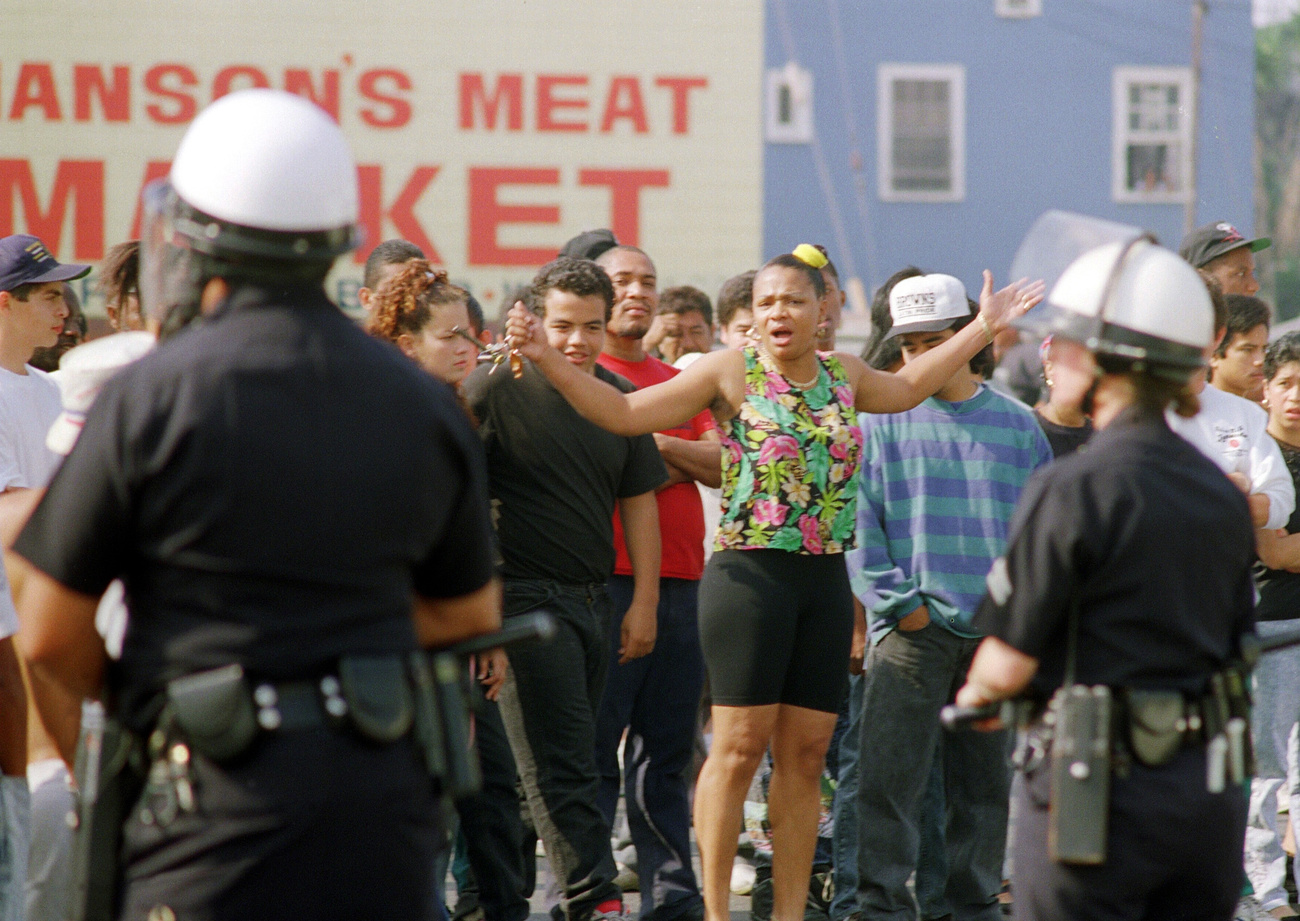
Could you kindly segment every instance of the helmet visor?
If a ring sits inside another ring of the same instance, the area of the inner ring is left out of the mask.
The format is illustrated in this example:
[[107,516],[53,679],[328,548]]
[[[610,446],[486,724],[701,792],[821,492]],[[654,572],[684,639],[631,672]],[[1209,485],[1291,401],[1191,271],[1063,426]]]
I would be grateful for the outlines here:
[[156,325],[166,315],[164,273],[164,250],[170,241],[170,234],[167,202],[174,194],[167,179],[159,179],[147,184],[142,193],[142,215],[139,280],[139,293],[141,314]]

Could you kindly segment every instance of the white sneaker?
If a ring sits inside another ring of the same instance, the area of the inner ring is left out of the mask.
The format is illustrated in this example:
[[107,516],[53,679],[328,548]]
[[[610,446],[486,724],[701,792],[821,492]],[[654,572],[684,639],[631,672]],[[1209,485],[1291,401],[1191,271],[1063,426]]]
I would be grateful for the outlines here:
[[1233,921],[1271,921],[1271,917],[1262,910],[1253,895],[1243,895],[1237,904],[1233,916]]
[[756,873],[754,866],[744,858],[737,856],[734,861],[730,881],[730,890],[734,895],[745,896],[752,892],[755,881]]
[[628,892],[639,891],[639,876],[636,870],[622,863],[616,863],[617,875],[613,881],[615,885],[619,887],[622,892]]

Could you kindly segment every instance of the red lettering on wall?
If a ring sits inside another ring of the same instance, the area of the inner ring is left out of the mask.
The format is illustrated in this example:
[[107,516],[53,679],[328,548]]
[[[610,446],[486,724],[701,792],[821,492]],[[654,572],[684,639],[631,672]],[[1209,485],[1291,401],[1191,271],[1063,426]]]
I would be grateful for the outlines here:
[[442,264],[442,258],[414,212],[414,208],[427,187],[437,175],[440,167],[425,165],[416,167],[391,206],[385,208],[383,201],[383,178],[382,167],[378,165],[358,165],[360,224],[364,231],[364,245],[354,253],[354,262],[362,264],[376,244],[385,239],[385,218],[392,223],[398,235],[419,247],[431,263]]
[[256,67],[245,65],[235,65],[224,68],[217,73],[213,80],[212,93],[213,101],[237,90],[249,88],[270,88],[270,80],[263,71]]
[[134,239],[141,239],[142,211],[142,194],[145,187],[150,183],[158,179],[166,177],[170,170],[170,161],[147,161],[144,176],[140,186],[141,194],[136,195],[136,206],[129,238]]
[[469,168],[469,220],[468,265],[531,266],[543,264],[555,256],[555,248],[504,247],[498,243],[498,228],[507,223],[558,224],[560,212],[558,205],[506,205],[498,200],[498,189],[504,185],[559,185],[559,170],[540,168]]
[[611,210],[610,229],[618,241],[630,245],[639,245],[639,222],[640,189],[647,187],[669,187],[670,174],[668,170],[604,169],[584,169],[579,171],[579,186],[608,186],[611,192]]
[[555,119],[556,110],[566,109],[586,111],[588,104],[587,98],[576,98],[554,97],[555,88],[566,86],[586,87],[589,81],[588,76],[578,75],[538,75],[537,80],[536,121],[536,130],[540,132],[583,132],[588,130],[587,121],[562,121]]
[[340,71],[336,69],[327,69],[322,72],[319,90],[313,81],[311,72],[304,68],[287,68],[284,74],[284,89],[288,92],[300,95],[310,100],[323,109],[337,122],[340,117]]
[[670,89],[673,99],[672,131],[677,134],[687,134],[689,129],[689,92],[693,89],[703,89],[708,87],[708,79],[704,77],[679,77],[661,76],[655,78],[655,86]]
[[[409,124],[412,114],[412,107],[408,100],[394,93],[408,93],[412,88],[412,82],[409,76],[402,71],[390,69],[379,69],[364,72],[360,77],[358,87],[362,96],[388,108],[387,112],[374,108],[364,108],[360,110],[360,118],[367,125],[377,128],[399,128]],[[382,84],[392,84],[393,89],[387,91]]]
[[45,121],[58,121],[62,119],[61,109],[50,64],[25,62],[20,67],[16,83],[16,87],[9,115],[9,120],[21,120],[29,107],[36,107],[43,110]]
[[41,207],[29,160],[0,159],[0,236],[7,236],[20,231],[15,221],[15,198],[21,199],[26,232],[36,236],[57,252],[62,236],[69,203],[73,205],[76,217],[73,227],[74,259],[99,260],[104,256],[104,212],[105,190],[104,161],[59,161],[48,208]]
[[639,134],[647,133],[649,129],[639,79],[634,76],[615,76],[611,81],[600,129],[604,133],[611,132],[615,121],[622,119],[630,120],[634,131]]
[[518,73],[502,74],[498,75],[495,87],[491,94],[487,92],[483,73],[461,73],[459,77],[459,122],[461,130],[473,130],[476,126],[475,110],[482,112],[483,128],[495,131],[502,104],[506,109],[505,127],[512,131],[520,131],[523,127],[523,75]]
[[130,68],[126,65],[117,65],[112,68],[112,85],[107,82],[102,66],[79,63],[73,67],[74,104],[74,119],[85,123],[91,119],[92,96],[97,97],[106,122],[128,122],[130,118]]
[[147,71],[144,78],[145,88],[150,92],[172,102],[174,106],[166,106],[151,102],[146,107],[146,114],[158,124],[183,124],[193,119],[197,113],[197,102],[192,94],[184,92],[180,87],[194,87],[198,85],[198,78],[194,70],[182,64],[167,63],[155,65]]

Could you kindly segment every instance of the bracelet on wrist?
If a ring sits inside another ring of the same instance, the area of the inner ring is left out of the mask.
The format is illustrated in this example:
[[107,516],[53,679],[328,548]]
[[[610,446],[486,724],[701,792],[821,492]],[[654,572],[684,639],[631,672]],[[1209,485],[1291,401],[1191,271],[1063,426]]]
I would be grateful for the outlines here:
[[994,334],[989,323],[981,311],[977,316],[977,320],[986,338],[986,345],[991,345],[994,340]]

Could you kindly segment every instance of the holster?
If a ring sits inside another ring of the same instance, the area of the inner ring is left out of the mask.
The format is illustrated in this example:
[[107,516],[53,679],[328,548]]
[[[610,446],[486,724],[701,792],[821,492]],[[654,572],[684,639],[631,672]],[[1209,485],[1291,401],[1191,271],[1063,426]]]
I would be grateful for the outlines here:
[[1111,695],[1109,687],[1072,684],[1058,689],[1049,706],[1049,716],[1054,726],[1051,759],[1048,841],[1050,855],[1057,863],[1092,865],[1105,862],[1111,770]]
[[431,667],[446,754],[447,770],[443,790],[455,801],[479,791],[482,783],[481,772],[477,754],[470,741],[469,709],[463,686],[466,672],[458,658],[448,653],[434,653],[431,658]]
[[143,777],[136,763],[137,739],[114,718],[104,718],[102,708],[86,708],[78,746],[74,773],[78,789],[77,816],[71,856],[71,921],[113,921],[117,916],[123,827],[126,816],[141,794]]
[[1163,690],[1143,690],[1128,688],[1123,691],[1127,720],[1127,740],[1133,755],[1140,763],[1149,767],[1158,767],[1169,763],[1183,746],[1187,731],[1187,705],[1182,692]]

